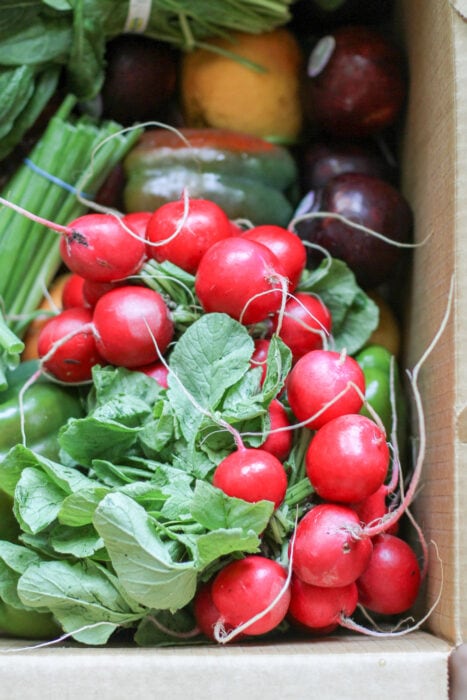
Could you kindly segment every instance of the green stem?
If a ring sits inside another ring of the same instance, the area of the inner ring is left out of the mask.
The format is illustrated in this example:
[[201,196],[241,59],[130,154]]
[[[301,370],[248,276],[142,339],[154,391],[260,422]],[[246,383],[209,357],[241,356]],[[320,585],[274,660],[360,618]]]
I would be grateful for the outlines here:
[[292,486],[287,489],[285,500],[286,505],[290,507],[301,504],[306,500],[314,493],[314,489],[309,479],[305,477]]
[[[124,156],[140,136],[141,130],[137,129],[123,132],[119,124],[111,121],[97,124],[87,116],[80,117],[73,122],[64,120],[69,118],[77,100],[71,95],[62,104],[33,150],[30,159],[34,165],[72,187],[85,190],[86,195],[93,196],[112,169]],[[44,287],[48,286],[61,265],[59,246],[60,239],[57,233],[44,229],[44,224],[29,220],[24,214],[5,208],[0,211],[0,260],[5,261],[0,280],[0,292],[12,329],[20,334],[25,330],[22,318],[36,309],[43,296]],[[58,183],[54,182],[24,163],[18,170],[5,188],[4,198],[43,219],[50,221],[57,227],[65,225],[88,210],[88,202]]]

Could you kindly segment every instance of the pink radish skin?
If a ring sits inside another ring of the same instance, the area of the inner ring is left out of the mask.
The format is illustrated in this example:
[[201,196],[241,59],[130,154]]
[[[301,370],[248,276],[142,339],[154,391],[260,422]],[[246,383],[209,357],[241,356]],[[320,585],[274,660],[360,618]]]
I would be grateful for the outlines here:
[[271,453],[282,462],[288,457],[293,443],[293,435],[292,430],[286,428],[291,428],[291,424],[286,410],[279,400],[275,399],[271,402],[268,410],[270,421],[270,431],[264,443],[261,445],[261,449]]
[[[204,635],[213,641],[216,641],[214,629],[215,630],[216,625],[220,620],[220,614],[212,599],[212,580],[201,585],[196,594],[193,603],[193,612],[197,626]],[[224,623],[224,628],[227,633],[233,629]],[[244,635],[238,634],[235,639],[241,639]]]
[[[356,512],[363,525],[374,524],[379,522],[389,511],[387,502],[387,498],[390,492],[387,485],[383,484],[373,493],[361,501],[350,505]],[[389,534],[397,534],[398,528],[398,523],[396,522],[385,531]]]
[[96,305],[97,302],[103,295],[119,286],[123,286],[125,282],[120,283],[116,282],[97,282],[90,280],[84,280],[82,290],[84,302],[87,307],[92,308]]
[[203,584],[198,590],[193,601],[193,612],[197,625],[202,633],[211,640],[215,642],[214,630],[216,623],[220,620],[220,615],[218,610],[214,604],[212,599],[211,588],[211,582]]
[[220,241],[211,246],[201,259],[195,278],[195,291],[205,312],[222,312],[247,325],[261,322],[280,308],[284,292],[287,288],[286,280],[280,263],[271,251],[260,243],[239,237],[234,236]]
[[390,459],[390,454],[384,433],[374,421],[362,415],[356,414],[349,414],[332,419],[320,428],[312,438],[306,453],[305,461],[307,474],[318,495],[325,500],[349,504],[366,499],[383,484],[387,475]]
[[272,608],[260,618],[246,627],[242,632],[248,635],[260,635],[271,631],[277,627],[287,614],[290,600],[290,588],[287,584],[287,572],[280,564],[273,560],[260,555],[249,555],[242,559],[228,564],[215,576],[212,586],[212,599],[221,616],[221,621],[235,629],[247,622],[252,618],[266,610],[276,599],[281,594]]
[[275,315],[273,319],[273,331],[278,330],[278,335],[286,345],[290,348],[294,362],[310,351],[323,348],[324,340],[331,335],[332,319],[328,309],[318,297],[304,293],[296,293],[287,300],[281,321],[280,328],[278,328],[279,314]]
[[293,291],[297,286],[303,271],[306,265],[306,248],[299,236],[285,228],[275,225],[260,225],[243,232],[241,237],[258,242],[269,248],[283,265],[284,273],[287,277],[289,282],[289,290]]
[[169,370],[160,360],[152,364],[141,367],[135,368],[135,371],[139,371],[154,379],[162,388],[168,388],[168,378]]
[[295,575],[305,582],[315,586],[326,587],[342,587],[354,582],[364,571],[369,563],[373,547],[371,538],[361,537],[362,530],[357,514],[349,507],[336,504],[324,503],[314,507],[303,516],[296,526],[295,531],[292,568]]
[[329,633],[338,626],[343,616],[347,617],[353,614],[358,604],[358,593],[356,584],[353,582],[342,587],[321,587],[308,584],[296,576],[292,576],[291,585],[291,598],[289,608],[289,613],[292,618],[309,629]]
[[328,421],[341,415],[359,412],[363,404],[365,387],[365,381],[363,370],[353,358],[343,353],[318,348],[303,355],[292,368],[286,381],[287,396],[292,411],[299,422],[304,423],[311,429],[318,429]]
[[[340,626],[334,623],[323,627],[310,627],[295,619],[290,611],[290,605],[289,610],[287,616],[287,621],[292,625],[294,629],[301,633],[305,633],[312,636],[319,637],[327,636],[331,634]],[[321,589],[324,590],[334,590],[332,589]]]
[[123,226],[117,217],[110,215],[93,213],[84,215],[72,221],[66,229],[71,232],[60,239],[60,252],[63,261],[71,271],[87,279],[100,282],[107,282],[124,279],[139,271],[146,258],[145,241],[130,234]]
[[261,380],[261,384],[263,384],[266,376],[267,370],[267,357],[270,344],[269,339],[264,338],[259,338],[254,340],[254,350],[251,359],[251,366],[254,367],[260,366],[262,370]]
[[201,259],[206,251],[216,242],[233,235],[232,225],[224,211],[214,202],[203,199],[188,199],[186,207],[185,200],[178,200],[164,204],[153,213],[147,225],[147,251],[149,256],[160,262],[167,260],[190,273],[195,274]]
[[[220,620],[220,614],[212,599],[212,581],[208,581],[200,586],[195,596],[193,603],[193,612],[197,626],[204,635],[213,641],[216,641],[215,634],[215,629],[216,625]],[[224,623],[224,628],[226,632],[232,631],[232,627]],[[235,639],[240,640],[244,635],[240,634],[236,635]]]
[[411,608],[416,600],[420,589],[421,575],[419,564],[415,553],[408,543],[394,535],[384,534],[375,538],[373,544],[373,551],[368,566],[358,579],[357,584],[359,595],[359,601],[364,607],[373,612],[385,615],[395,615],[405,612]]
[[257,502],[261,500],[272,501],[276,509],[283,502],[287,487],[287,478],[284,467],[277,457],[263,449],[240,447],[218,463],[213,476],[213,485],[228,495],[250,502]]
[[[82,307],[74,307],[63,311],[48,320],[41,330],[38,339],[38,354],[42,360],[43,368],[57,379],[64,382],[81,382],[90,381],[92,374],[92,367],[97,364],[105,364],[105,361],[98,351],[93,331],[91,310]],[[68,339],[64,340],[68,335]]]
[[160,294],[148,288],[136,286],[121,286],[105,294],[98,300],[93,313],[93,322],[97,347],[102,356],[111,364],[129,368],[134,368],[153,363],[159,359],[159,353],[163,354],[172,339],[174,331],[168,308]]
[[65,283],[62,292],[62,309],[65,309],[77,307],[82,307],[87,306],[83,296],[83,288],[85,280],[79,275],[72,273]]
[[122,218],[123,223],[142,239],[147,240],[147,227],[150,219],[153,213],[148,211],[137,211],[135,212],[127,213]]

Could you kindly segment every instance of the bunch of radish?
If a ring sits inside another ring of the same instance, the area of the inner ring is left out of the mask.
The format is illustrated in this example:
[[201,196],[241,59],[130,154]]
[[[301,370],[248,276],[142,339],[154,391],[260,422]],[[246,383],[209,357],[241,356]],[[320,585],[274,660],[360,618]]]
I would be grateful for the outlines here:
[[364,373],[353,357],[328,348],[332,324],[331,314],[319,297],[295,291],[306,264],[306,248],[298,236],[286,228],[263,225],[244,230],[229,220],[221,208],[208,200],[182,198],[151,213],[144,212],[118,217],[113,214],[88,214],[60,229],[62,259],[73,274],[64,292],[64,310],[46,323],[39,337],[38,348],[44,370],[63,382],[90,382],[94,364],[109,364],[147,372],[167,387],[167,369],[163,357],[177,337],[167,299],[141,282],[138,275],[147,260],[168,261],[194,276],[194,289],[201,313],[223,312],[245,325],[266,324],[269,333],[256,340],[251,366],[265,365],[271,335],[277,334],[290,349],[293,363],[282,394],[274,398],[269,407],[270,433],[260,448],[246,447],[237,433],[234,451],[219,463],[213,475],[213,485],[230,495],[251,502],[267,499],[279,509],[287,492],[287,473],[284,463],[291,449],[293,429],[304,428],[311,434],[305,458],[306,473],[315,493],[313,504],[297,523],[289,539],[287,566],[260,553],[227,563],[197,595],[193,606],[199,627],[210,638],[225,642],[234,637],[261,635],[278,627],[284,619],[312,632],[328,632],[339,625],[356,628],[350,618],[360,604],[376,614],[395,615],[411,608],[417,596],[423,576],[414,550],[396,534],[398,522],[413,495],[417,479],[395,509],[389,510],[388,499],[397,482],[399,465],[380,421],[361,415],[365,393]]
[[[398,522],[408,503],[406,499],[392,512],[388,509],[387,497],[394,487],[394,476],[387,485],[391,455],[384,429],[375,421],[359,413],[364,401],[364,376],[354,358],[325,349],[316,349],[308,352],[294,364],[286,383],[288,402],[295,418],[313,432],[305,455],[306,473],[319,499],[298,521],[289,541],[289,571],[263,556],[251,555],[237,562],[227,564],[199,594],[194,608],[199,627],[213,639],[224,642],[245,635],[259,635],[273,630],[286,618],[293,624],[316,634],[328,633],[340,625],[355,630],[364,630],[350,618],[360,604],[371,613],[389,616],[400,614],[412,607],[419,593],[422,576],[416,553],[409,544],[395,534]],[[263,456],[264,444],[260,450],[239,449],[221,462],[214,475],[214,483],[228,493],[253,501],[263,498],[275,499],[270,489],[277,485],[276,508],[286,491],[279,486],[282,477],[268,466]]]
[[109,364],[135,369],[158,362],[174,337],[174,328],[167,300],[138,280],[138,274],[147,260],[168,261],[195,276],[195,291],[203,313],[221,311],[248,325],[270,319],[272,331],[281,323],[281,337],[293,347],[295,356],[322,344],[322,334],[330,334],[331,320],[329,312],[318,298],[302,294],[288,298],[298,282],[306,262],[306,250],[298,236],[279,226],[260,226],[244,231],[235,226],[220,207],[211,201],[199,199],[181,200],[162,206],[153,213],[138,212],[119,217],[113,214],[90,213],[79,218],[65,227],[49,225],[61,235],[60,249],[63,262],[73,274],[63,294],[64,310],[48,322],[39,337],[38,348],[44,370],[63,382],[89,382],[94,364]]

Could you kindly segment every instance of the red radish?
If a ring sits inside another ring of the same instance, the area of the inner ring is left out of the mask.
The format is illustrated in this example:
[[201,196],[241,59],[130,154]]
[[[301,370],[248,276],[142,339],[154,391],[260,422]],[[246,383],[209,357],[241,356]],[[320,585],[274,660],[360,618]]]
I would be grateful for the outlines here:
[[219,611],[213,603],[211,591],[211,582],[202,585],[198,590],[194,598],[193,605],[193,611],[196,622],[201,632],[207,637],[215,642],[214,628],[220,617]]
[[270,340],[265,338],[259,338],[254,340],[254,349],[253,353],[251,357],[251,367],[261,366],[262,372],[261,381],[262,385],[266,377],[267,369],[267,358],[270,344]]
[[144,240],[129,233],[115,215],[92,213],[83,215],[71,222],[67,228],[68,234],[63,235],[60,242],[60,253],[64,262],[70,270],[87,279],[102,282],[121,280],[139,271],[146,257]]
[[[242,559],[227,564],[215,577],[212,586],[212,597],[214,604],[220,612],[222,622],[235,628],[249,622],[252,618],[261,614],[260,617],[242,630],[246,635],[260,635],[269,632],[278,626],[286,615],[290,600],[290,589],[287,582],[287,572],[278,562],[260,555],[249,555]],[[265,612],[270,605],[271,609]]]
[[114,282],[98,282],[86,279],[84,282],[82,289],[83,299],[86,306],[93,308],[96,304],[99,298],[116,287],[126,283],[124,282],[120,283]]
[[237,221],[233,220],[230,221],[232,233],[232,235],[238,236],[236,235],[241,235],[245,230]]
[[260,225],[247,230],[242,235],[243,237],[260,243],[264,245],[272,251],[281,263],[289,282],[289,288],[291,291],[296,288],[306,264],[307,252],[305,246],[299,236],[285,228],[275,225]]
[[276,508],[283,502],[287,487],[287,477],[283,466],[277,457],[263,449],[239,447],[219,463],[215,470],[213,477],[213,484],[229,496],[240,498],[249,502],[256,502],[262,500],[268,500],[273,502]]
[[83,295],[83,286],[85,281],[83,277],[74,273],[72,273],[66,281],[62,291],[62,308],[65,309],[83,306],[86,305]]
[[305,456],[306,472],[316,492],[322,499],[342,503],[353,503],[367,498],[383,484],[387,475],[390,459],[390,454],[385,435],[375,422],[365,416],[358,414],[347,414],[331,420],[317,430],[310,442]]
[[214,629],[216,624],[220,618],[220,614],[213,601],[211,592],[212,582],[208,582],[201,585],[197,591],[193,603],[193,612],[197,625],[202,633],[211,640],[215,641]]
[[268,411],[270,422],[270,431],[265,441],[261,444],[261,449],[271,453],[282,462],[287,458],[292,447],[293,437],[290,421],[286,410],[283,405],[278,399],[274,399],[270,404]]
[[147,250],[149,256],[160,262],[167,260],[188,272],[194,274],[204,253],[216,242],[233,235],[232,224],[220,206],[213,202],[205,199],[188,199],[165,203],[152,214],[147,226],[147,237],[148,241]]
[[122,286],[104,294],[98,301],[94,309],[93,320],[97,347],[102,356],[111,364],[131,368],[139,367],[155,362],[159,357],[158,353],[163,354],[173,337],[174,327],[166,304],[158,292],[142,286]]
[[280,307],[286,286],[286,282],[281,265],[272,252],[260,243],[239,237],[234,236],[215,243],[204,255],[197,270],[195,282],[195,291],[205,312],[223,312],[247,325],[263,321],[268,315],[277,311]]
[[374,539],[372,556],[366,569],[357,580],[357,585],[359,593],[359,602],[370,611],[386,615],[394,615],[407,611],[415,602],[419,592],[421,581],[420,569],[415,552],[407,542],[394,535],[382,534]]
[[302,580],[314,586],[329,587],[338,587],[345,586],[353,582],[361,575],[368,565],[373,547],[371,539],[363,536],[358,517],[354,510],[345,506],[329,503],[323,503],[314,507],[303,516],[295,528],[292,571]]
[[63,311],[48,320],[40,331],[38,342],[38,353],[43,362],[43,367],[57,379],[64,382],[77,382],[90,381],[92,374],[92,366],[106,363],[98,351],[93,333],[92,314],[90,310],[83,307],[74,307]]
[[[204,635],[213,641],[217,641],[215,635],[215,631],[216,623],[220,622],[220,614],[212,599],[212,580],[201,585],[197,591],[193,603],[193,612],[197,626]],[[232,627],[224,623],[224,629],[227,633],[232,630]],[[235,639],[241,639],[244,635],[238,634]]]
[[[323,340],[330,336],[332,324],[332,317],[328,309],[319,297],[304,293],[296,293],[286,301],[283,316],[277,313],[273,319],[273,331],[277,331],[280,338],[290,349],[295,362],[309,351],[323,348]],[[280,328],[277,327],[280,319]]]
[[141,367],[134,368],[136,371],[140,371],[156,380],[159,385],[164,388],[168,388],[168,384],[167,377],[168,379],[169,369],[160,361],[156,361],[155,363]]
[[[310,627],[295,619],[290,610],[290,605],[287,615],[287,621],[299,632],[318,637],[327,636],[329,635],[338,628],[339,624],[332,624],[321,627]],[[340,589],[320,589],[331,591]]]
[[[383,517],[387,514],[389,510],[387,502],[387,498],[390,492],[387,485],[383,484],[374,492],[361,501],[350,505],[355,510],[361,521],[364,525],[379,523]],[[396,522],[388,528],[385,527],[385,532],[392,534],[397,534],[398,528],[398,523]]]
[[291,585],[291,598],[289,608],[289,613],[294,620],[311,629],[324,630],[328,633],[338,626],[343,616],[347,617],[353,614],[358,604],[358,593],[356,584],[353,582],[341,587],[321,587],[308,584],[296,576],[292,576]]
[[137,211],[135,212],[127,213],[122,218],[122,222],[142,239],[147,239],[147,228],[149,221],[152,216],[153,212],[145,211]]
[[305,422],[308,428],[317,429],[333,418],[350,413],[358,413],[363,405],[365,388],[365,380],[363,371],[355,359],[345,354],[334,351],[317,349],[309,352],[300,358],[289,373],[286,384],[287,396],[291,409],[298,421]]

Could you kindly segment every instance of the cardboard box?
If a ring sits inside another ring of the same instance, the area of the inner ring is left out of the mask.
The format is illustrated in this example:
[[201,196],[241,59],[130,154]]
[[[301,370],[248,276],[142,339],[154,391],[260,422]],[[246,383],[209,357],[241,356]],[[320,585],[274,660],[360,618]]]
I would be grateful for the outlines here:
[[431,607],[442,588],[441,598],[429,621],[429,631],[456,644],[461,642],[467,628],[467,600],[462,578],[466,567],[466,549],[463,537],[467,523],[467,511],[464,505],[467,484],[463,468],[466,462],[467,418],[467,369],[462,350],[467,327],[464,249],[464,220],[467,204],[465,193],[467,142],[467,94],[464,86],[467,73],[467,22],[449,2],[416,2],[402,2],[406,42],[411,68],[411,87],[403,154],[404,170],[403,187],[416,212],[417,239],[431,238],[414,255],[412,292],[410,302],[409,363],[413,364],[435,334],[446,309],[451,280],[454,284],[455,299],[447,327],[422,371],[421,386],[426,414],[427,448],[423,487],[417,503],[417,516],[428,540],[436,543],[442,562],[442,568],[432,556],[427,594],[427,607]]
[[415,209],[417,241],[426,240],[415,252],[408,311],[407,366],[413,367],[437,332],[446,310],[450,286],[454,279],[455,299],[445,330],[421,370],[420,383],[426,415],[426,455],[422,488],[414,512],[431,545],[432,556],[427,586],[425,611],[439,600],[423,630],[388,640],[354,635],[279,644],[236,645],[228,648],[196,646],[179,649],[85,648],[69,644],[24,651],[20,640],[0,642],[0,697],[10,700],[36,700],[43,697],[76,700],[162,697],[177,700],[218,697],[228,700],[319,698],[323,700],[352,700],[378,696],[411,699],[442,700],[448,698],[448,661],[452,649],[463,641],[467,628],[467,591],[462,578],[467,565],[467,510],[464,506],[467,488],[467,370],[463,341],[467,339],[467,256],[467,238],[464,234],[467,218],[467,86],[467,24],[460,13],[467,10],[465,0],[399,0],[398,18],[410,65],[410,96],[403,149],[403,189]]

